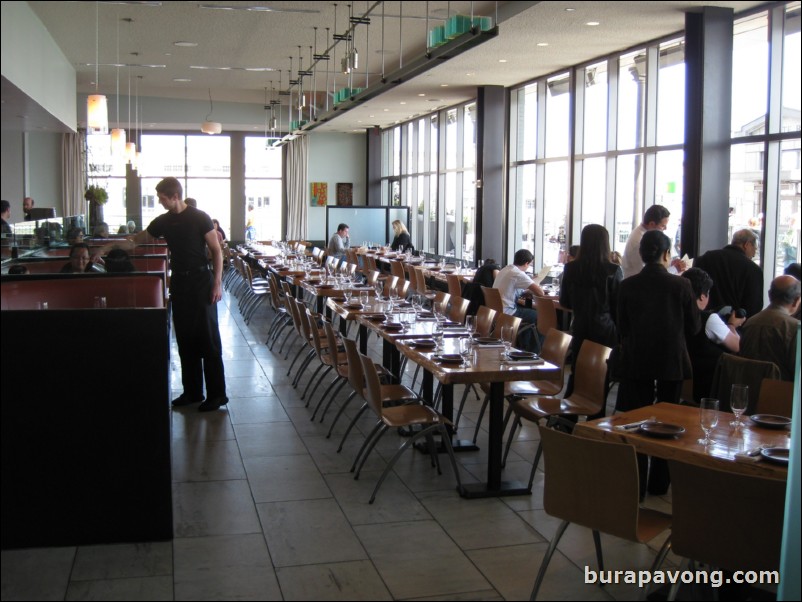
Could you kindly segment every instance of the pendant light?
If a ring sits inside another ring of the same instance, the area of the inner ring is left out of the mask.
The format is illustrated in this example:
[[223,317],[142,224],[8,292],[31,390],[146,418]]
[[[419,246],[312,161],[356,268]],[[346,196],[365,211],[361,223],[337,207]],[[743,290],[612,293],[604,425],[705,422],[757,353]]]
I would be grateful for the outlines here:
[[[125,148],[125,157],[126,163],[132,165],[132,169],[135,169],[136,151],[136,145],[132,138],[132,141],[126,143]],[[131,131],[131,85],[130,66],[128,69],[128,130]]]
[[211,94],[211,90],[209,88],[210,111],[207,115],[204,122],[201,125],[201,132],[211,135],[220,134],[222,131],[222,124],[219,122],[214,122],[209,120],[213,112],[213,106]]
[[96,49],[95,72],[95,94],[87,96],[87,132],[90,134],[108,134],[108,118],[107,99],[105,95],[98,94],[99,80],[99,2],[96,2]]

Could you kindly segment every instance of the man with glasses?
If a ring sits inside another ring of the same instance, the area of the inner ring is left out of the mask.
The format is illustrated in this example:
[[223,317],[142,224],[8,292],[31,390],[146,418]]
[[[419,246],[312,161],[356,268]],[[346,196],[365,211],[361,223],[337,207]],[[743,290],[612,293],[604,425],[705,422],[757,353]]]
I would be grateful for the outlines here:
[[734,232],[730,244],[721,249],[708,251],[694,260],[694,266],[706,271],[714,281],[715,286],[711,289],[709,307],[716,311],[726,306],[736,309],[743,309],[748,317],[761,311],[763,304],[763,274],[759,265],[753,261],[759,247],[759,242],[755,233],[747,228]]
[[625,278],[638,274],[643,268],[644,264],[640,256],[639,251],[640,243],[643,236],[647,231],[656,230],[664,231],[667,229],[670,213],[664,206],[655,204],[648,208],[644,214],[642,223],[635,228],[631,233],[627,241],[621,264]]

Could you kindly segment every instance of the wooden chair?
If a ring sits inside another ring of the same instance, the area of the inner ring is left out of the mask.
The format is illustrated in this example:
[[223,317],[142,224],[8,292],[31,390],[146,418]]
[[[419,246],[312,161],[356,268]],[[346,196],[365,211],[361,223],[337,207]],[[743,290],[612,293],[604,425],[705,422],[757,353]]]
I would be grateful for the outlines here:
[[393,275],[387,275],[384,279],[384,285],[382,293],[385,298],[389,298],[391,292],[395,289],[397,293],[397,288],[398,278]]
[[[530,600],[536,600],[550,561],[569,524],[574,523],[592,530],[599,570],[604,571],[600,532],[638,543],[646,543],[672,527],[672,518],[666,513],[639,507],[639,480],[636,453],[632,445],[580,438],[540,426],[539,430],[546,463],[544,491],[544,508],[547,514],[562,520],[546,552],[535,580]],[[671,537],[665,540],[652,565],[651,574],[660,567],[671,546]]]
[[340,353],[339,348],[341,342],[338,336],[335,332],[330,322],[326,321],[323,324],[327,342],[326,349],[331,361],[335,376],[321,397],[311,416],[310,420],[314,421],[318,411],[323,406],[324,400],[329,399],[322,412],[320,422],[322,423],[326,413],[334,399],[342,388],[348,381],[348,368],[347,359],[344,353]]
[[406,280],[406,273],[403,265],[400,261],[396,260],[389,260],[390,268],[390,273],[395,276],[396,276],[401,280]]
[[[611,349],[589,340],[584,340],[577,361],[573,392],[569,398],[531,396],[510,398],[509,403],[515,417],[509,436],[513,437],[516,429],[521,425],[521,420],[525,419],[538,423],[544,418],[548,419],[548,423],[559,422],[568,428],[573,429],[573,422],[564,420],[560,421],[552,420],[561,417],[593,416],[603,408],[606,401],[605,381],[607,370],[607,362]],[[533,464],[528,487],[530,491],[543,447],[539,446]]]
[[730,392],[733,384],[746,384],[749,388],[749,403],[745,415],[750,415],[754,413],[763,379],[780,379],[779,369],[774,363],[744,358],[727,353],[723,353],[720,357],[714,373],[711,389],[711,396],[720,400],[720,411],[730,412]]
[[499,313],[504,313],[504,307],[500,289],[483,286],[481,288],[484,298],[484,305]]
[[553,301],[548,298],[536,296],[534,299],[535,307],[537,311],[537,321],[536,325],[537,331],[541,336],[545,337],[551,329],[558,329],[557,311]]
[[[696,561],[721,569],[755,571],[774,571],[779,570],[785,510],[786,482],[693,465],[669,459],[668,464],[671,477],[672,501],[672,544],[674,553],[691,561]],[[674,599],[677,589],[673,585],[668,600]]]
[[755,413],[764,413],[777,415],[791,418],[792,412],[794,382],[786,381],[774,379],[764,378],[761,382],[759,394],[756,406]]
[[372,504],[381,485],[402,453],[421,437],[426,437],[433,463],[441,474],[437,451],[432,434],[436,431],[441,435],[441,439],[450,459],[457,483],[457,488],[461,493],[462,487],[458,469],[446,427],[449,422],[446,418],[429,407],[421,404],[407,404],[390,407],[385,407],[382,398],[381,385],[373,361],[364,355],[360,355],[366,386],[366,396],[369,406],[378,417],[378,421],[366,439],[355,460],[352,471],[356,470],[354,479],[358,479],[362,467],[366,459],[378,441],[388,429],[417,425],[423,428],[411,437],[407,438],[388,462],[375,487],[369,501]]
[[438,312],[442,314],[447,314],[447,310],[450,297],[449,293],[442,291],[436,291],[432,300],[432,310]]
[[399,299],[406,299],[410,289],[410,284],[409,280],[403,279],[399,279],[397,283],[396,288],[398,293]]
[[447,316],[450,321],[457,322],[464,324],[469,304],[468,300],[461,297],[455,297],[452,295],[450,299],[450,303]]
[[483,305],[479,307],[476,316],[476,321],[477,327],[476,332],[477,336],[484,337],[489,337],[493,329],[497,313],[495,310]]
[[462,284],[460,279],[458,275],[454,274],[447,274],[446,278],[448,286],[448,291],[452,298],[462,297]]

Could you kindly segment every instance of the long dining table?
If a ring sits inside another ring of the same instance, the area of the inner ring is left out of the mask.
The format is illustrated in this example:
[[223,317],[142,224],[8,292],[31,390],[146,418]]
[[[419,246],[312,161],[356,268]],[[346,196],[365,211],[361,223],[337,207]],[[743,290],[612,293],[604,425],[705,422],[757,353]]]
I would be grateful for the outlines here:
[[[759,426],[746,417],[742,417],[742,426],[737,429],[729,425],[735,415],[719,411],[718,423],[711,433],[712,445],[706,446],[697,442],[703,435],[700,423],[700,409],[691,406],[668,403],[658,403],[611,416],[577,424],[574,430],[576,436],[599,440],[627,443],[633,445],[637,452],[657,457],[676,460],[704,467],[780,480],[787,480],[787,467],[762,458],[759,452],[764,448],[789,448],[791,441],[789,428],[767,428]],[[684,432],[674,436],[655,437],[646,434],[636,424],[642,421],[658,422],[683,428]]]
[[[438,352],[418,347],[409,341],[400,341],[397,346],[401,354],[421,366],[429,377],[437,379],[442,385],[442,412],[450,421],[453,417],[453,384],[490,383],[489,425],[487,481],[483,482],[464,484],[462,494],[465,498],[478,498],[530,494],[527,484],[519,481],[502,481],[502,451],[504,386],[506,382],[547,378],[560,369],[556,366],[541,359],[524,362],[509,361],[502,357],[501,348],[475,345],[467,365],[444,363],[437,359]],[[443,353],[453,353],[455,349],[454,340],[445,339]]]

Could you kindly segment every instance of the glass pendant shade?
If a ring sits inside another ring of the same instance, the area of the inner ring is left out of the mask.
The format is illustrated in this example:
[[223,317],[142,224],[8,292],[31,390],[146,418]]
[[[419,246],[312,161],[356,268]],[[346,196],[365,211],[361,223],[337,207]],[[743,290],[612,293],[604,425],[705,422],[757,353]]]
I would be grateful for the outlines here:
[[105,95],[89,95],[87,99],[87,130],[93,134],[108,134],[108,120],[107,99]]
[[219,134],[222,132],[222,124],[218,122],[204,121],[201,126],[201,132],[212,135]]
[[126,131],[121,128],[116,128],[111,130],[111,147],[112,155],[116,157],[121,157],[126,156],[127,149],[126,138]]

